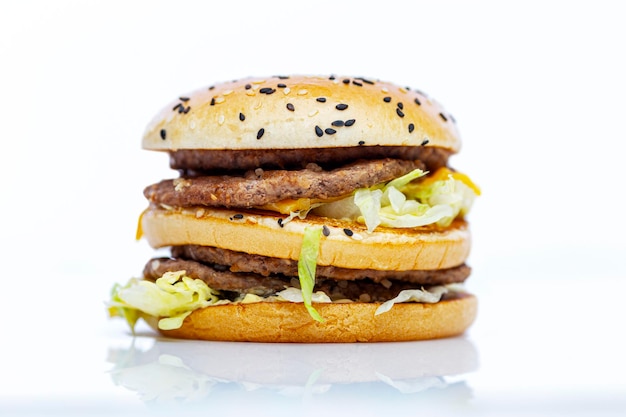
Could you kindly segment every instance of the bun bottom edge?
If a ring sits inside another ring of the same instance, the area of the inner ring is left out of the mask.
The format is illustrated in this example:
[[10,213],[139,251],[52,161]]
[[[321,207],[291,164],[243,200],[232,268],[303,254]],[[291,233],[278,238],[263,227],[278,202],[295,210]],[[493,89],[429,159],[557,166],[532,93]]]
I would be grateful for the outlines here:
[[181,328],[170,330],[158,330],[164,336],[174,338],[217,341],[295,343],[336,343],[414,341],[449,337],[461,334],[474,322],[477,312],[477,298],[470,294],[464,294],[455,298],[431,304],[421,303],[404,303],[396,304],[388,312],[375,316],[379,303],[353,303],[313,304],[324,319],[323,323],[313,321],[302,303],[274,302],[264,302],[248,304],[234,304],[208,307],[195,311],[186,318]]

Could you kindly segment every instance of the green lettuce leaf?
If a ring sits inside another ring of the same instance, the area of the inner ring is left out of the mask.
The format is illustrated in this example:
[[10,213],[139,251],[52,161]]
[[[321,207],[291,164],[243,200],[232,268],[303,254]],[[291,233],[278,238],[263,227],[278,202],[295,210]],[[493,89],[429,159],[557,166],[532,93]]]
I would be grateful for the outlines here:
[[211,305],[218,301],[217,293],[212,290],[201,280],[191,278],[185,275],[185,270],[175,272],[168,272],[154,282],[136,279],[132,279],[124,286],[117,285],[113,288],[109,308],[110,316],[120,316],[126,319],[129,325],[133,331],[137,320],[145,315],[159,318],[158,327],[164,330],[179,328],[184,320],[193,310]]
[[302,296],[305,307],[313,319],[319,322],[325,321],[312,305],[312,298],[313,288],[315,284],[316,268],[322,232],[322,228],[311,228],[307,227],[305,230],[298,262],[298,273]]

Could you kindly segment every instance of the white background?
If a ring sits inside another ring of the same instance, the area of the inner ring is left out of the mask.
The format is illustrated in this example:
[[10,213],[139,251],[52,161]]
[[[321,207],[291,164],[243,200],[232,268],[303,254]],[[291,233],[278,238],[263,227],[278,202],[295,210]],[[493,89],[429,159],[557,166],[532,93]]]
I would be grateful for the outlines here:
[[470,262],[474,270],[467,286],[480,297],[481,309],[478,321],[468,334],[481,359],[481,365],[467,378],[474,395],[467,405],[484,411],[492,404],[500,411],[510,400],[525,404],[524,410],[586,411],[595,407],[623,411],[626,395],[623,331],[625,278],[624,161],[626,102],[626,13],[617,1],[427,2],[315,1],[274,1],[80,1],[0,2],[0,257],[2,261],[1,312],[3,328],[0,347],[0,406],[18,412],[31,402],[56,405],[79,398],[87,408],[91,401],[126,404],[140,409],[138,396],[110,383],[106,355],[113,342],[131,339],[120,323],[106,321],[103,303],[112,284],[138,274],[151,253],[146,243],[133,241],[137,217],[144,207],[142,187],[175,174],[167,168],[167,156],[139,149],[144,126],[162,106],[188,91],[220,81],[273,74],[335,74],[378,78],[421,89],[441,102],[457,119],[465,146],[450,164],[470,175],[484,190],[471,215],[474,244]]

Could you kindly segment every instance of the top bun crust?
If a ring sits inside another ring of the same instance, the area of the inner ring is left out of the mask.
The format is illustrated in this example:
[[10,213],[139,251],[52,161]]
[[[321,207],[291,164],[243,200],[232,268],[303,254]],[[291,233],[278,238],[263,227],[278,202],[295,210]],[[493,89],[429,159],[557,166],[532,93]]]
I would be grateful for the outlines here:
[[283,77],[252,78],[222,83],[181,96],[162,110],[147,127],[142,143],[143,149],[173,151],[181,149],[203,149],[212,150],[235,149],[292,149],[367,146],[421,146],[425,144],[446,149],[454,153],[459,151],[461,142],[454,118],[435,101],[420,92],[385,82],[349,77],[290,76]]

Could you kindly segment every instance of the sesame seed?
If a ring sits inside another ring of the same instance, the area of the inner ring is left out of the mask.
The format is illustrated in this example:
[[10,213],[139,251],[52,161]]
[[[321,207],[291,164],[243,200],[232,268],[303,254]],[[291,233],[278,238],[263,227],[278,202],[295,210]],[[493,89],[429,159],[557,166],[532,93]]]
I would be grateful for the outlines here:
[[329,135],[332,135],[336,133],[336,130],[331,128],[327,128],[326,130],[325,128],[325,133]]
[[256,93],[252,90],[247,90],[246,93],[246,95],[250,96],[254,96],[255,94]]
[[403,108],[403,104],[402,102],[398,102],[397,105],[398,108],[402,110],[404,107]]
[[388,93],[389,89],[388,91],[388,88],[384,87],[380,90],[384,93]]
[[330,235],[330,231],[328,227],[325,225],[323,225],[322,232],[324,236],[328,237]]
[[284,227],[283,220],[284,219],[280,218],[277,221],[278,225],[282,228]]
[[278,78],[282,80],[288,79],[291,77],[287,76],[278,76]]
[[276,89],[265,87],[266,88],[261,88],[259,91],[260,93],[269,95],[274,93],[275,91],[276,93]]
[[341,81],[345,84],[349,84],[350,83],[350,79],[344,79]]
[[338,104],[335,106],[337,110],[343,111],[344,110],[348,108],[348,105],[346,104],[340,103],[342,104]]
[[225,116],[223,115],[219,115],[218,122],[219,125],[222,125],[223,124],[225,120]]
[[160,131],[160,135],[161,139],[165,140],[166,138],[166,131],[165,129],[161,129]]
[[387,96],[388,97],[384,97],[383,100],[383,101],[387,103],[391,102],[391,97]]
[[245,116],[244,114],[240,112],[239,115],[239,120],[243,122],[245,120]]
[[421,103],[418,98],[415,98],[414,100],[415,104],[420,105],[421,105]]
[[424,139],[421,143],[421,146],[424,146],[429,143],[429,140],[428,139]]
[[180,100],[184,102],[185,102],[189,101],[189,97],[179,97]]
[[287,89],[286,87],[283,91],[285,95],[289,94],[291,90],[288,86]]
[[255,104],[254,109],[256,110],[260,109],[262,107],[262,103],[263,102],[259,101]]
[[445,123],[448,120],[446,116],[442,113],[439,113],[439,115]]
[[222,93],[224,96],[228,96],[228,95],[232,94],[233,90],[227,90]]
[[280,88],[285,88],[287,87],[286,84],[282,83],[277,84],[277,87]]
[[347,236],[353,236],[354,232],[351,230],[347,228],[344,228],[343,231]]
[[287,103],[286,107],[288,110],[293,112],[295,109],[294,105],[291,103]]
[[407,93],[408,91],[406,88],[400,87],[399,90],[400,91],[403,93]]
[[183,113],[186,114],[189,112],[191,107],[189,106],[185,108],[184,109]]
[[349,127],[355,124],[355,119],[350,119],[345,121],[345,126]]
[[362,77],[358,77],[357,79],[362,81],[363,82],[367,84],[373,85],[374,83],[373,81],[366,79]]
[[332,74],[329,78],[330,81],[335,80],[336,77],[333,75]]
[[172,111],[174,111],[178,110],[183,107],[182,103],[178,103],[177,105],[172,108]]
[[216,86],[211,86],[207,89],[209,90],[213,90],[215,87]]
[[309,117],[312,117],[318,114],[319,112],[320,111],[316,109],[311,111],[308,114]]
[[362,140],[358,142],[358,145],[363,146],[365,143],[366,142]]
[[225,100],[223,96],[218,96],[220,97],[215,98],[215,103],[219,104],[220,103],[224,102]]
[[404,113],[399,109],[401,108],[396,108],[396,112],[398,116],[402,118],[403,116],[404,118]]
[[246,84],[245,87],[246,90],[252,89],[250,88],[252,87],[251,84]]
[[253,83],[251,84],[262,84],[266,81],[264,80],[255,80],[251,82]]
[[264,128],[261,128],[257,133],[257,140],[260,139],[261,139],[265,132]]
[[331,123],[332,126],[341,127],[345,125],[345,122],[341,120],[336,120]]
[[322,137],[324,132],[323,131],[319,126],[315,126],[315,132],[318,137]]
[[409,133],[412,133],[414,130],[414,125],[415,124],[411,123],[408,125],[408,129]]
[[361,82],[354,80],[353,79],[352,84],[353,84],[357,86],[363,87],[362,86],[364,85]]
[[304,95],[308,94],[308,90],[304,89],[302,89],[298,91],[297,94],[300,95]]
[[244,215],[242,214],[236,214],[232,217],[235,219],[243,219]]
[[326,98],[324,97],[319,97],[315,100],[322,103],[326,102]]

